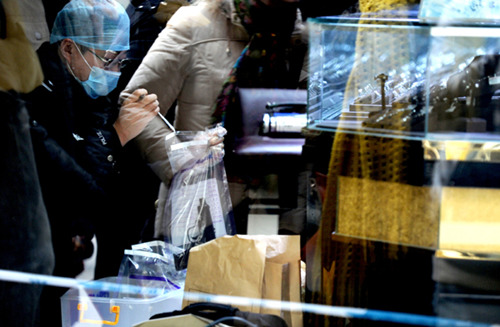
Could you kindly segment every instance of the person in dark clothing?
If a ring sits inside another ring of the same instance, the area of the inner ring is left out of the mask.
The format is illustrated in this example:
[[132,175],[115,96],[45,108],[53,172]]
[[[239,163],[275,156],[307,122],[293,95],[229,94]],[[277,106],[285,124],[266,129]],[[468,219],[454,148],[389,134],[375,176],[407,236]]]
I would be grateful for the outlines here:
[[[122,176],[122,166],[132,169],[141,160],[123,162],[124,148],[130,139],[134,138],[159,111],[156,96],[143,89],[135,90],[120,109],[107,96],[116,86],[120,76],[118,55],[129,48],[129,19],[124,9],[119,3],[109,0],[72,0],[59,12],[52,29],[50,43],[43,44],[37,52],[45,78],[42,85],[25,97],[31,120],[31,130],[36,162],[44,200],[50,221],[55,257],[54,276],[75,277],[83,270],[83,259],[90,256],[93,250],[91,240],[95,232],[98,246],[96,266],[100,277],[117,275],[124,250],[140,240],[143,221],[137,210],[129,210],[139,203],[133,201],[134,196],[149,191],[133,188],[137,185]],[[60,326],[59,298],[66,290],[58,288],[46,288],[42,297],[42,326]],[[154,209],[154,202],[149,205]]]
[[[50,275],[54,267],[54,256],[50,239],[51,235],[48,217],[42,198],[29,131],[28,115],[22,95],[28,93],[41,84],[43,75],[36,54],[23,30],[16,0],[1,0],[0,5],[0,70],[0,144],[2,151],[0,158],[0,269]],[[0,316],[2,326],[15,326],[30,327],[37,326],[42,285],[0,281]]]

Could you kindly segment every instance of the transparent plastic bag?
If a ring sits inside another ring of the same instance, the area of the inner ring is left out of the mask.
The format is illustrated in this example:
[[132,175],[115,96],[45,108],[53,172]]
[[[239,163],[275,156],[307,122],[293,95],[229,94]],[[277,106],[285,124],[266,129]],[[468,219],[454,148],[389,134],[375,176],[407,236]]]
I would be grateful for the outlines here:
[[[147,289],[159,289],[161,294],[176,290],[183,289],[186,275],[186,270],[177,270],[173,261],[174,255],[172,245],[165,244],[155,248],[148,248],[125,250],[121,265],[119,271],[117,281],[118,283],[127,284],[138,285]],[[144,294],[147,295],[146,291]]]
[[165,236],[165,241],[180,249],[180,253],[174,255],[176,269],[181,270],[186,268],[189,250],[194,246],[201,244],[221,236],[234,234],[235,228],[231,202],[226,174],[223,161],[224,152],[222,144],[216,145],[210,145],[210,141],[214,136],[221,137],[225,134],[225,129],[219,126],[200,132],[175,132],[173,137],[167,138],[167,152],[174,175],[168,191],[164,211],[164,229],[161,234]]
[[144,251],[161,255],[164,259],[163,261],[166,265],[163,270],[165,277],[168,277],[169,281],[177,286],[182,287],[184,283],[186,275],[186,269],[180,270],[175,269],[174,258],[181,253],[181,249],[163,241],[158,240],[132,245],[132,250],[139,251]]

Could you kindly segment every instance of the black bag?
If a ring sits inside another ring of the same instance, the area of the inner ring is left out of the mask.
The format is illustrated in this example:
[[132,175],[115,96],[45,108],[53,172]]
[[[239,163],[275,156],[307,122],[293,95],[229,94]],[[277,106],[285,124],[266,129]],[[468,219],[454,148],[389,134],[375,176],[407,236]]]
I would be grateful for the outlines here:
[[279,316],[268,314],[261,314],[243,311],[241,311],[237,308],[227,305],[215,303],[199,302],[187,306],[183,309],[170,312],[157,314],[151,317],[150,320],[188,314],[191,314],[208,319],[213,321],[212,326],[220,322],[231,326],[240,327],[246,326],[267,327],[288,327],[285,321]]

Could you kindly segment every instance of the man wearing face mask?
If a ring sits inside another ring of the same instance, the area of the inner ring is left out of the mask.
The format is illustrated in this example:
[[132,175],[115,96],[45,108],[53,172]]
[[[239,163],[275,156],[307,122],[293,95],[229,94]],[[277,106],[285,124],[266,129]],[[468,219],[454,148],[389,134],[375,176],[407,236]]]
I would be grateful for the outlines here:
[[[57,14],[51,34],[50,43],[43,44],[37,52],[44,72],[44,83],[28,95],[26,99],[31,119],[31,132],[43,197],[50,221],[56,262],[54,272],[55,276],[76,277],[83,269],[83,260],[93,254],[92,237],[96,234],[98,246],[96,268],[96,277],[117,275],[124,249],[139,241],[143,221],[140,216],[130,217],[124,204],[130,203],[134,193],[148,191],[131,189],[129,181],[124,179],[121,170],[121,162],[126,145],[130,139],[134,138],[159,111],[156,95],[147,93],[144,89],[135,90],[125,101],[120,111],[106,96],[116,87],[120,75],[121,53],[129,48],[129,19],[123,7],[113,0],[72,0]],[[60,324],[60,315],[48,308],[59,307],[59,297],[64,293],[64,289],[48,288],[42,310],[43,325],[56,326]],[[150,207],[154,209],[154,199]]]

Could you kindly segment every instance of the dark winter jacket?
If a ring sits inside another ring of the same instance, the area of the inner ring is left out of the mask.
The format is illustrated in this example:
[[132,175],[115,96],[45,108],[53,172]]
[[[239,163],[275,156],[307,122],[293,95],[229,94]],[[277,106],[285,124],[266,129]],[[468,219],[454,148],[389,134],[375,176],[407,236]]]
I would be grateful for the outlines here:
[[[36,160],[43,196],[51,223],[54,245],[56,252],[56,273],[71,276],[81,271],[81,258],[72,256],[71,238],[76,235],[85,235],[91,238],[94,232],[94,222],[99,220],[106,210],[106,204],[118,177],[119,173],[117,160],[121,151],[119,140],[112,126],[115,115],[112,111],[117,109],[113,107],[107,98],[103,97],[94,100],[87,96],[80,84],[72,77],[64,66],[57,52],[57,46],[46,43],[39,48],[38,53],[44,74],[44,84],[27,96],[27,105],[31,120],[31,131]],[[63,268],[58,265],[57,251],[64,253],[64,257],[75,261],[71,268],[66,260]]]

